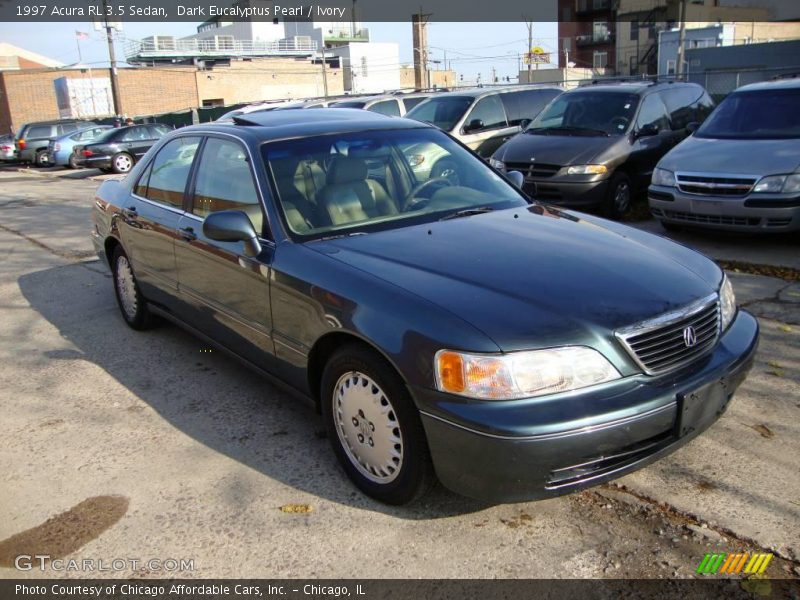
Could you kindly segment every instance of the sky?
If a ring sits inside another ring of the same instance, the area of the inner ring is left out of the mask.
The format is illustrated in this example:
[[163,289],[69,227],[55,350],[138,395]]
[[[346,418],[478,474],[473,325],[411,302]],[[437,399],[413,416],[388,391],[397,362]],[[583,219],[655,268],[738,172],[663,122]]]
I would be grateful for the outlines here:
[[[430,59],[444,61],[445,55],[450,68],[464,75],[465,81],[474,81],[479,73],[483,82],[489,82],[493,66],[498,77],[516,77],[519,56],[527,50],[528,31],[525,23],[433,23],[429,24],[428,34]],[[100,67],[108,64],[108,53],[104,34],[94,31],[90,23],[18,23],[0,22],[0,42],[7,42],[60,61],[68,65],[79,62],[75,31],[89,33],[90,39],[80,41],[82,64]],[[150,35],[162,35],[185,36],[196,32],[197,23],[125,23],[116,45],[117,59],[124,59],[125,39],[137,40]],[[407,23],[364,23],[370,30],[371,41],[379,42],[398,42],[400,49],[400,63],[412,63],[411,21]],[[552,52],[554,61],[557,47],[557,22],[534,23],[533,34],[534,44]],[[431,68],[444,68],[444,62]]]

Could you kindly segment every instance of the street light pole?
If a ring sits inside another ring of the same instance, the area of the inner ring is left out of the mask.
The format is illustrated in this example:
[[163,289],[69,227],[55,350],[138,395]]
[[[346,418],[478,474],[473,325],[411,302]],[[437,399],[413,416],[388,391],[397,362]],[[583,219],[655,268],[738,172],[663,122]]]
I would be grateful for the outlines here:
[[685,21],[686,15],[686,0],[680,0],[679,15],[680,24],[678,48],[676,71],[677,78],[681,79],[684,72],[684,50],[686,30],[686,25]]

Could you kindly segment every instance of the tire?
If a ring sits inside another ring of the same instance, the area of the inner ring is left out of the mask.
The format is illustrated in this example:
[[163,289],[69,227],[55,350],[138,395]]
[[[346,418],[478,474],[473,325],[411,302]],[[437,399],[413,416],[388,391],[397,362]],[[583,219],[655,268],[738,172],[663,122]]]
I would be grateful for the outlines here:
[[[324,369],[321,385],[321,408],[333,450],[347,475],[361,491],[379,501],[393,505],[406,504],[421,497],[432,487],[436,480],[425,435],[419,415],[402,378],[386,361],[368,349],[355,343],[339,349],[329,360]],[[385,435],[379,440],[381,431]]]
[[38,167],[47,167],[51,165],[47,159],[47,150],[37,150],[35,157],[35,165]]
[[112,270],[115,294],[120,311],[127,325],[136,330],[144,330],[153,326],[155,317],[148,311],[146,299],[141,293],[138,283],[127,256],[121,246],[117,246],[112,257]]
[[674,232],[681,231],[681,226],[673,223],[662,221],[658,221],[663,229],[669,232]]
[[112,157],[111,163],[113,172],[119,174],[124,174],[129,172],[132,168],[134,164],[134,160],[128,153],[120,152]]
[[74,154],[70,154],[69,158],[68,159],[67,167],[71,169],[75,169],[79,168],[79,166],[76,161],[77,160]]
[[633,203],[633,190],[630,178],[625,173],[619,172],[613,175],[610,182],[604,206],[604,212],[607,217],[617,220],[620,219],[630,211]]

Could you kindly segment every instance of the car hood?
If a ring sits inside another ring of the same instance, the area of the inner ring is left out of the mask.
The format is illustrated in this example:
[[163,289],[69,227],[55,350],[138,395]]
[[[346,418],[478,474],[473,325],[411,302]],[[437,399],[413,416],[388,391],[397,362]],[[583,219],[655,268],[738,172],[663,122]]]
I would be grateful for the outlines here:
[[750,175],[768,175],[794,172],[800,164],[800,144],[795,140],[743,140],[700,138],[691,136],[673,149],[661,160],[658,166],[669,170]]
[[581,164],[590,164],[611,147],[623,140],[620,136],[607,137],[603,136],[568,135],[542,135],[523,132],[515,136],[498,149],[494,154],[494,158],[509,163],[530,163],[532,158],[541,163],[565,166]]
[[445,308],[485,333],[504,351],[569,343],[592,344],[597,338],[612,339],[614,330],[675,309],[716,291],[721,277],[718,267],[700,254],[661,238],[599,219],[535,205],[441,222],[352,237],[312,242],[308,246]]

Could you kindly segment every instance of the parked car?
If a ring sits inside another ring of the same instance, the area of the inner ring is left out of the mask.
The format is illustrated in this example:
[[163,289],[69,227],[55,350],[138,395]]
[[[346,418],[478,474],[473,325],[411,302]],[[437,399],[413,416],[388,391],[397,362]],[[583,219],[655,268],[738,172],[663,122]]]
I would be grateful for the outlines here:
[[528,125],[523,133],[507,142],[496,151],[490,164],[503,171],[518,170],[525,175],[524,190],[542,200],[559,205],[580,208],[601,208],[608,217],[619,218],[629,211],[635,195],[646,190],[656,163],[710,113],[714,103],[701,85],[689,83],[648,82],[595,83],[567,91],[553,102]]
[[501,144],[520,131],[520,124],[527,119],[533,119],[552,100],[560,95],[563,89],[553,86],[530,86],[524,85],[495,88],[481,88],[436,94],[407,113],[408,118],[432,124],[449,133],[483,157],[489,158]]
[[[487,164],[443,132],[419,122],[342,109],[256,113],[237,124],[206,124],[182,128],[162,138],[126,178],[103,182],[93,202],[93,247],[113,272],[113,285],[123,320],[133,329],[146,329],[158,315],[185,326],[301,396],[313,399],[321,409],[333,449],[348,476],[366,493],[387,503],[409,503],[437,477],[454,492],[492,501],[512,501],[564,494],[637,469],[687,443],[718,419],[751,366],[758,339],[757,320],[736,306],[731,284],[713,261],[669,240],[597,218],[570,213],[533,202]],[[410,144],[440,145],[464,175],[458,187],[442,179],[416,180],[399,146]],[[296,174],[314,157],[324,157],[324,184],[312,199]]]
[[48,166],[48,161],[47,147],[51,138],[59,137],[67,133],[97,125],[93,122],[84,120],[53,120],[28,123],[21,127],[15,139],[16,155],[20,162],[34,163],[38,166]]
[[112,172],[120,174],[129,172],[137,161],[164,135],[171,131],[170,127],[160,124],[142,124],[110,129],[87,144],[77,144],[73,150],[75,166],[91,168],[97,168],[105,172]]
[[752,232],[800,231],[800,91],[800,79],[786,79],[743,86],[729,95],[695,133],[671,151],[658,163],[648,195],[651,212],[668,230],[686,225],[733,231]]
[[47,154],[47,163],[53,166],[66,166],[73,169],[78,167],[78,158],[73,151],[75,145],[80,144],[84,145],[95,140],[100,135],[104,132],[113,128],[109,125],[100,125],[76,131],[50,140],[48,145]]
[[0,136],[0,161],[7,162],[15,161],[15,154],[14,137],[11,133],[6,135]]
[[411,93],[407,94],[387,94],[355,98],[342,100],[332,103],[330,106],[334,108],[351,108],[367,110],[389,116],[404,116],[407,112],[430,96],[430,93]]

